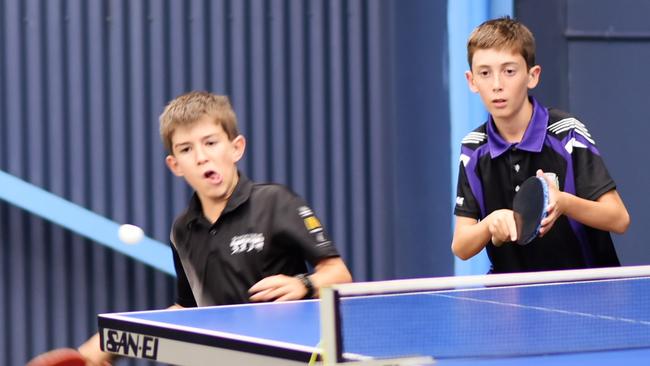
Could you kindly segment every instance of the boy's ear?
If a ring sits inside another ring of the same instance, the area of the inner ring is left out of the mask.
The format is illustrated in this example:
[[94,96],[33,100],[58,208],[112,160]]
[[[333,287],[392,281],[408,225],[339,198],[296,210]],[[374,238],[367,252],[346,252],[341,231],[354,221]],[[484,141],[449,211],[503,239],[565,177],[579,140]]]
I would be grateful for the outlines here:
[[232,140],[232,144],[234,148],[233,151],[233,159],[236,163],[237,162],[243,157],[245,151],[246,145],[246,141],[243,135],[239,135]]
[[173,174],[177,176],[183,176],[183,174],[179,167],[178,163],[176,159],[173,155],[169,154],[165,159],[165,162],[168,167]]
[[465,72],[465,76],[467,80],[469,89],[473,92],[476,93],[478,92],[478,89],[474,83],[473,79],[473,75],[471,71],[472,70],[469,70]]
[[539,82],[539,80],[541,72],[541,67],[540,65],[536,65],[532,67],[531,67],[528,73],[529,80],[527,85],[529,89],[532,89],[536,87]]

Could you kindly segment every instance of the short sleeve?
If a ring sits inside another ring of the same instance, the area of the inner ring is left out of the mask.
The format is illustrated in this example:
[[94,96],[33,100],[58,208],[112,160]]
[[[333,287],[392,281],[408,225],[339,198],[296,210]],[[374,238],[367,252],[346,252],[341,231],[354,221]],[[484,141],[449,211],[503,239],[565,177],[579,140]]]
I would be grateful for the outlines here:
[[306,203],[303,199],[289,191],[283,191],[286,196],[281,199],[282,204],[278,205],[279,212],[275,214],[277,231],[274,238],[295,247],[303,253],[304,259],[314,266],[323,259],[340,256],[331,239],[315,213]]
[[464,164],[460,163],[459,169],[457,187],[457,193],[455,203],[454,214],[458,216],[468,217],[480,220],[480,207],[479,207],[469,184]]
[[582,138],[582,136],[577,136],[576,141],[573,148],[572,155],[576,189],[576,193],[579,197],[591,200],[596,200],[605,193],[617,187],[610,175],[601,156],[593,143],[593,139]]

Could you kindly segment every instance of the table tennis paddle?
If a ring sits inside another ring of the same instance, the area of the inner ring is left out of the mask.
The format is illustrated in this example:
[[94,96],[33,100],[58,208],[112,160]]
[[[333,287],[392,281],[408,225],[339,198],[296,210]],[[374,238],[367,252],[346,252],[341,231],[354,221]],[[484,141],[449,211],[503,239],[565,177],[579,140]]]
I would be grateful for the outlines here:
[[26,366],[85,366],[86,364],[85,360],[81,354],[75,349],[69,348],[58,348],[39,355],[28,362]]
[[548,185],[544,178],[534,176],[525,180],[515,195],[513,202],[513,210],[517,233],[517,243],[521,245],[525,245],[531,242],[539,233],[541,226],[541,222],[546,216],[546,209],[549,203],[549,192]]

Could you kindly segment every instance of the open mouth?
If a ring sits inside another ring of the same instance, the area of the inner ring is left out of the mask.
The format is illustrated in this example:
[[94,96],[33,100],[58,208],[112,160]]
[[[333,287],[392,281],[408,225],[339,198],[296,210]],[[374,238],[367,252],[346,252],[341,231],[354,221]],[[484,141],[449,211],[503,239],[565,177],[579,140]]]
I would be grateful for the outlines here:
[[213,170],[209,170],[203,173],[205,179],[212,183],[218,184],[219,183],[222,181],[222,177],[220,174]]

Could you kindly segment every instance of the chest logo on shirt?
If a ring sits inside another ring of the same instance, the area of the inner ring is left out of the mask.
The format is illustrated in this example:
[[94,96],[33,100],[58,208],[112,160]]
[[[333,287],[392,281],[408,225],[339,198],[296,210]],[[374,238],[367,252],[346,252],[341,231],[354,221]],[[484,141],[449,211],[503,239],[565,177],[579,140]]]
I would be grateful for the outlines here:
[[231,255],[248,252],[254,251],[261,252],[264,246],[265,239],[263,233],[250,233],[236,236],[232,238],[230,243]]

